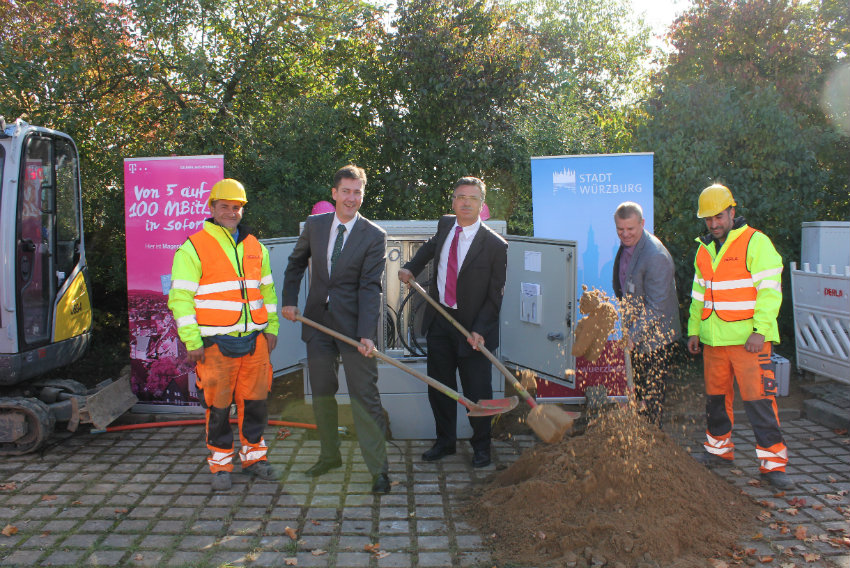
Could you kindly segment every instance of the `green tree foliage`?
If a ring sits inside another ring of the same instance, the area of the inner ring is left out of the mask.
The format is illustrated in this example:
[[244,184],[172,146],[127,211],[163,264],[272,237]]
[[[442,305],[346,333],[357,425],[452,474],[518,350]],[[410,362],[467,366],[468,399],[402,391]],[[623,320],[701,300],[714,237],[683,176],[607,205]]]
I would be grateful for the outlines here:
[[0,85],[2,112],[9,120],[21,116],[32,123],[60,129],[73,136],[79,148],[84,190],[84,221],[96,298],[102,302],[106,291],[115,291],[124,278],[123,201],[122,173],[124,152],[135,147],[150,133],[144,126],[145,110],[151,94],[144,86],[144,68],[134,55],[136,40],[127,28],[129,13],[123,4],[94,0],[62,0],[54,2],[0,2],[2,81]]
[[[637,149],[655,151],[656,226],[659,236],[668,243],[676,261],[681,303],[687,307],[696,235],[705,232],[704,223],[694,217],[699,192],[713,181],[722,181],[730,187],[738,202],[737,212],[772,238],[787,264],[799,260],[801,221],[847,218],[850,207],[847,190],[847,141],[825,119],[819,105],[819,93],[826,70],[836,63],[836,38],[840,36],[840,27],[817,26],[827,18],[815,3],[800,4],[787,0],[700,0],[674,24],[670,37],[675,50],[668,64],[655,78],[660,93],[645,107],[646,114],[636,133]],[[793,341],[792,303],[785,301],[779,320],[784,341]],[[785,271],[785,290],[790,290],[789,273]]]
[[824,115],[820,102],[824,79],[841,60],[846,61],[849,44],[847,3],[842,1],[804,2],[793,0],[700,0],[673,25],[670,38],[675,50],[666,66],[656,80],[664,90],[702,81],[716,84],[720,87],[733,86],[743,92],[759,89],[775,89],[779,96],[781,108],[804,114],[801,119],[806,125],[820,129],[820,136],[810,137],[808,150],[817,156],[816,166],[829,174],[818,189],[825,194],[811,213],[815,219],[847,218],[850,207],[850,159],[850,139],[840,136]]
[[382,166],[380,177],[379,214],[388,217],[431,218],[451,210],[448,199],[452,182],[462,175],[481,175],[489,169],[510,169],[517,156],[513,152],[513,116],[527,95],[530,82],[539,73],[542,62],[535,38],[520,26],[513,8],[503,4],[473,0],[402,0],[398,5],[393,24],[395,28],[382,46],[378,66],[361,70],[370,83],[375,85],[374,98],[369,101],[376,125],[372,161]]
[[262,237],[295,233],[298,221],[309,213],[309,205],[318,199],[327,198],[330,173],[345,161],[356,158],[360,147],[345,136],[362,131],[363,122],[358,117],[360,81],[353,70],[361,62],[371,60],[382,33],[380,12],[370,5],[350,0],[316,3],[308,1],[279,2],[268,0],[136,0],[134,4],[139,22],[139,34],[146,38],[144,57],[157,72],[150,79],[165,99],[161,127],[169,132],[169,140],[161,145],[157,153],[192,153],[225,155],[226,174],[242,180],[251,191],[246,221],[255,225]]

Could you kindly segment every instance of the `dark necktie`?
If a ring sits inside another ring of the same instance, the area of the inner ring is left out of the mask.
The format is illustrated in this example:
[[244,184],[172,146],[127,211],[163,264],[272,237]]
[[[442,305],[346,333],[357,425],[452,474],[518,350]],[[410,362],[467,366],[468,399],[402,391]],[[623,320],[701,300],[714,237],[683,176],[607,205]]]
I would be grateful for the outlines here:
[[449,255],[447,263],[446,281],[444,298],[447,305],[451,307],[456,304],[456,292],[458,268],[458,252],[457,254],[459,235],[463,228],[457,225],[450,247]]
[[346,229],[345,225],[340,224],[338,227],[338,233],[334,245],[331,256],[331,261],[330,272],[332,272],[335,264],[339,257],[340,256],[344,241],[344,234]]

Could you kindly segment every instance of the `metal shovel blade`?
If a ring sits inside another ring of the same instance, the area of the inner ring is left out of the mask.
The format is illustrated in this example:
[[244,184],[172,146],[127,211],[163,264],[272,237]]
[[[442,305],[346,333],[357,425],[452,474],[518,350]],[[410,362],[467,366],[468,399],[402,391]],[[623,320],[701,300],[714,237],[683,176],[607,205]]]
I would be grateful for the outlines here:
[[468,416],[479,417],[491,416],[508,412],[517,406],[518,400],[516,396],[512,396],[508,398],[498,399],[483,399],[468,406],[469,409]]
[[546,443],[555,443],[561,440],[566,433],[571,429],[577,413],[569,413],[555,406],[538,404],[530,412],[527,418],[527,422],[530,428]]

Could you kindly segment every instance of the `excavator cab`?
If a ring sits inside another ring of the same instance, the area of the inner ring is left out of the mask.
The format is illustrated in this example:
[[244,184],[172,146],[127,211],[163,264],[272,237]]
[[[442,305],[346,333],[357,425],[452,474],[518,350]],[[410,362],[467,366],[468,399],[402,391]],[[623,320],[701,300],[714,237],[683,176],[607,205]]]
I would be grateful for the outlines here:
[[[49,129],[30,125],[20,119],[9,125],[0,117],[0,249],[3,261],[0,265],[0,428],[0,455],[26,453],[39,447],[52,432],[55,422],[67,422],[69,429],[75,430],[78,424],[92,422],[91,410],[97,407],[90,395],[98,396],[105,387],[92,394],[82,383],[63,379],[39,380],[42,375],[79,359],[87,349],[91,338],[92,310],[84,244],[79,157],[75,144],[68,135]],[[126,409],[113,410],[102,416],[95,410],[97,421],[112,420]],[[123,406],[129,397],[121,396]]]

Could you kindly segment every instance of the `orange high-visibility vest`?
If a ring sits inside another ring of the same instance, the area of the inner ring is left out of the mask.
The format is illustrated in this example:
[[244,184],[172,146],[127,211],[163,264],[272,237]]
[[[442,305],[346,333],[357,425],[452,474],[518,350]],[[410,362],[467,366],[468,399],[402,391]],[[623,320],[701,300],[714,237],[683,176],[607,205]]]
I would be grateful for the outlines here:
[[[259,241],[252,235],[247,236],[241,243],[243,250],[241,266],[242,274],[238,274],[237,270],[216,239],[206,231],[203,230],[189,237],[201,261],[202,273],[194,299],[198,326],[222,327],[235,326],[240,320],[246,303],[252,321],[257,324],[267,324],[268,314],[260,288],[263,253]],[[237,254],[237,267],[239,262]]]
[[747,266],[747,251],[749,243],[756,230],[748,226],[729,246],[720,260],[716,270],[713,266],[711,256],[706,246],[701,246],[696,257],[697,266],[705,283],[704,302],[701,319],[708,320],[713,310],[721,320],[731,322],[754,318],[757,293],[750,271]]

